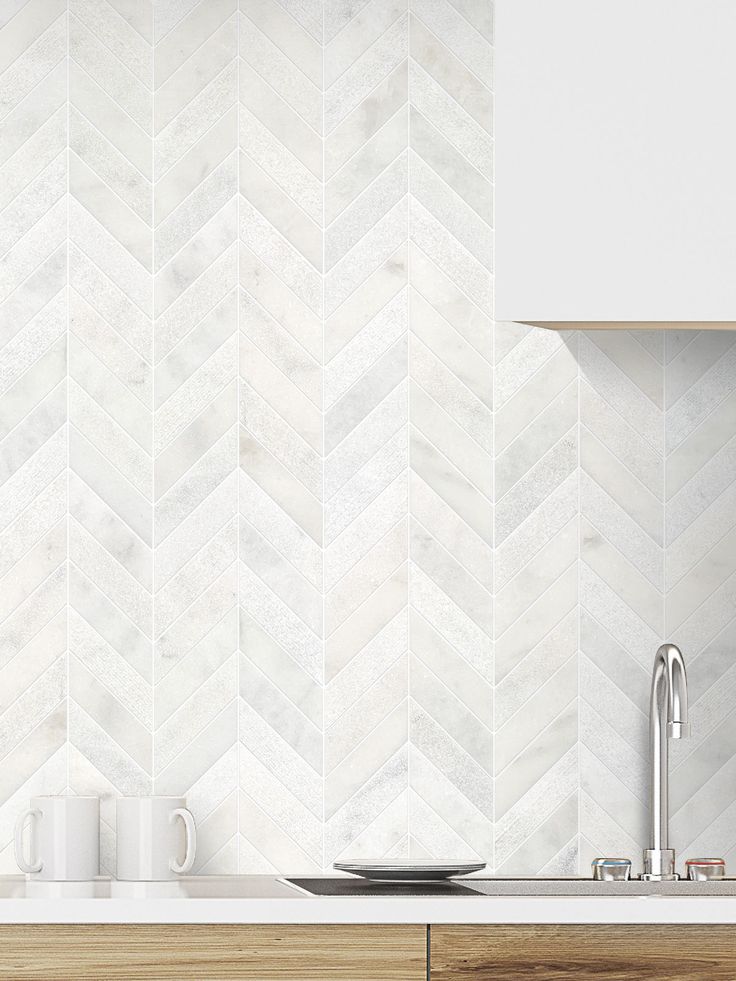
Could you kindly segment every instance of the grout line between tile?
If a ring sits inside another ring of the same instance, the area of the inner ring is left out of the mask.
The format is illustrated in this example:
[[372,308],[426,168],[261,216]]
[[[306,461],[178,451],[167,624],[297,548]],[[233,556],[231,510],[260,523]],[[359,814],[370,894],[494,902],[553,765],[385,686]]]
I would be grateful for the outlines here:
[[[240,810],[240,695],[241,682],[240,665],[241,653],[240,580],[240,527],[241,523],[239,462],[240,456],[240,443],[238,437],[235,441],[236,509],[236,683],[236,777],[235,782],[236,804],[236,849],[235,864],[237,873],[241,875],[240,858],[241,817]],[[240,107],[240,4],[238,3],[235,13],[236,55],[236,185],[236,244],[239,254],[240,244]],[[235,350],[236,368],[236,393],[235,415],[236,433],[239,438],[240,374],[239,354],[240,350],[240,262],[236,261],[236,329],[237,345]]]
[[[407,857],[411,857],[411,743],[412,737],[411,714],[411,665],[412,655],[411,632],[412,578],[411,517],[411,398],[407,396],[407,491],[406,508],[407,576],[406,611],[407,639],[406,707],[407,717],[407,796],[406,811]],[[411,93],[409,68],[411,57],[410,32],[407,28],[407,56],[405,60],[407,75],[406,129],[407,175],[407,208],[406,212],[407,228],[407,245],[406,249],[407,261],[406,293],[407,315],[407,347],[406,380],[409,391],[411,383],[412,316],[411,285],[411,166],[409,155],[411,144],[411,123],[410,119]]]
[[156,642],[157,634],[156,623],[155,578],[156,568],[155,560],[156,538],[155,454],[156,405],[155,316],[156,304],[155,243],[155,83],[155,4],[151,5],[151,141],[150,147],[151,159],[151,186],[150,205],[152,270],[151,275],[151,390],[151,631],[151,759],[150,792],[155,793],[156,756],[156,700],[155,696],[156,680]]
[[67,194],[66,207],[66,366],[66,618],[66,777],[67,793],[70,789],[70,759],[69,755],[70,737],[69,721],[70,717],[70,636],[69,623],[71,566],[70,561],[70,383],[70,250],[69,246],[70,230],[70,138],[70,87],[69,83],[70,49],[70,17],[69,0],[67,0],[66,9],[66,190]]
[[[496,622],[497,600],[496,553],[496,429],[497,416],[496,393],[496,331],[495,308],[495,279],[491,285],[490,327],[491,331],[490,361],[491,383],[491,451],[490,455],[491,477],[491,570],[492,635],[491,658],[491,753],[492,817],[490,833],[491,837],[491,874],[496,874],[496,732],[497,728],[496,689],[497,685],[496,664]],[[490,229],[492,253],[495,261],[496,250],[495,219]],[[490,181],[489,188],[491,210],[493,214],[495,203],[494,184]],[[493,173],[495,173],[495,160],[493,160]],[[490,16],[494,18],[493,8]]]
[[582,513],[581,509],[582,493],[581,444],[582,423],[581,416],[581,381],[579,341],[576,337],[577,397],[577,563],[577,691],[576,697],[577,727],[577,786],[576,790],[577,816],[577,843],[576,868],[579,875],[583,874],[581,858],[582,820],[582,801],[580,792],[582,775],[581,731],[581,720],[580,703],[582,658],[581,653],[582,642],[581,633],[581,579],[582,557]]
[[325,498],[326,474],[325,437],[325,394],[324,390],[325,368],[326,281],[325,262],[326,253],[325,236],[326,212],[325,208],[326,188],[325,175],[326,157],[325,108],[325,3],[322,7],[321,40],[321,131],[322,155],[321,182],[321,239],[322,257],[321,268],[321,347],[320,386],[321,432],[322,440],[320,449],[322,494],[321,508],[322,528],[321,546],[322,582],[321,594],[322,616],[322,692],[322,716],[321,720],[322,732],[321,746],[322,754],[321,780],[322,784],[322,818],[320,867],[324,871],[326,864],[325,830],[326,822],[325,804],[326,776],[325,725],[326,697],[326,644],[325,640],[326,606],[325,549],[325,515],[327,504]]

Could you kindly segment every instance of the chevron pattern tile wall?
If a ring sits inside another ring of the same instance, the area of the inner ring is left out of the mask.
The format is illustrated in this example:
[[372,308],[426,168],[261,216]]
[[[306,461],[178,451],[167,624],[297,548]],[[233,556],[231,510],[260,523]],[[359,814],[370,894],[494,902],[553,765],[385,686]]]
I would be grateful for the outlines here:
[[10,844],[14,817],[33,793],[96,793],[102,797],[102,870],[114,872],[114,798],[120,794],[186,794],[200,826],[197,872],[319,872],[342,857],[483,857],[500,875],[567,874],[584,869],[596,853],[637,854],[647,836],[646,719],[651,658],[663,638],[682,644],[691,669],[693,739],[674,748],[673,825],[677,848],[736,857],[735,729],[736,337],[727,333],[600,332],[559,334],[493,321],[493,10],[483,0],[0,0],[0,872],[15,871]]
[[237,19],[234,3],[153,4],[153,151],[154,379],[153,383],[154,527],[154,621],[153,784],[155,793],[186,795],[198,823],[197,872],[222,873],[237,867],[237,352]]
[[649,689],[653,656],[664,635],[664,391],[663,336],[658,334],[600,331],[580,337],[580,550],[580,649],[581,864],[588,863],[595,853],[638,854],[647,842]]
[[736,336],[729,332],[719,339],[706,332],[682,332],[666,339],[665,523],[666,573],[665,621],[667,633],[691,655],[692,738],[677,745],[674,760],[676,768],[673,781],[672,826],[680,847],[692,852],[710,849],[732,862],[736,859],[735,806],[733,791],[736,768],[736,732],[733,709],[734,704],[736,620],[734,616],[736,510],[732,507],[736,496]]
[[543,332],[513,324],[497,324],[495,342],[496,405],[495,510],[496,637],[495,862],[502,874],[565,874],[575,870],[578,852],[579,773],[578,722],[578,605],[579,509],[578,466],[579,454],[577,337]]
[[408,602],[407,521],[408,469],[408,146],[408,14],[406,1],[371,3],[347,23],[344,15],[325,24],[324,75],[324,455],[325,716],[324,721],[324,865],[346,855],[406,854],[408,757]]
[[410,449],[409,550],[410,854],[415,857],[451,855],[490,858],[493,850],[493,571],[492,282],[492,22],[490,6],[475,3],[470,10],[449,3],[412,0],[409,34],[410,168],[409,175]]
[[101,794],[101,866],[114,871],[114,795],[152,792],[153,495],[152,420],[153,267],[151,213],[152,191],[152,42],[145,17],[123,24],[115,10],[101,4],[77,4],[68,12],[68,250],[68,345],[69,641],[68,658],[69,709],[68,791]]
[[319,4],[284,5],[268,0],[240,4],[239,45],[239,340],[240,362],[239,405],[239,608],[240,626],[239,725],[240,864],[244,868],[266,872],[292,867],[321,871],[323,835],[323,698],[324,646],[323,547],[325,531],[323,480],[323,324],[324,306],[322,13]]
[[16,870],[10,845],[15,817],[32,793],[62,793],[67,785],[67,740],[69,713],[67,655],[69,590],[67,496],[68,425],[67,292],[68,288],[67,195],[68,186],[67,125],[67,65],[68,31],[65,1],[24,7],[0,5],[0,345],[0,608],[0,755],[3,761],[0,796],[0,864],[4,870]]

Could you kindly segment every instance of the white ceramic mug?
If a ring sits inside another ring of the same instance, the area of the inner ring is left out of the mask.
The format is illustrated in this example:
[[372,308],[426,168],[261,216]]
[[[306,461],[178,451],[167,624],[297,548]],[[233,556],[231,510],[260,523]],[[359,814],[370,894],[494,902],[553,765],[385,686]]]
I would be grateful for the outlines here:
[[[39,796],[31,799],[30,807],[18,817],[15,827],[15,858],[20,869],[35,879],[45,881],[88,881],[99,875],[99,801],[97,797],[54,796]],[[25,860],[23,843],[23,832],[26,821],[30,821],[30,861]]]
[[117,879],[132,881],[150,881],[171,880],[190,871],[194,863],[196,848],[196,831],[194,817],[186,807],[185,797],[150,796],[146,797],[125,797],[117,799]]

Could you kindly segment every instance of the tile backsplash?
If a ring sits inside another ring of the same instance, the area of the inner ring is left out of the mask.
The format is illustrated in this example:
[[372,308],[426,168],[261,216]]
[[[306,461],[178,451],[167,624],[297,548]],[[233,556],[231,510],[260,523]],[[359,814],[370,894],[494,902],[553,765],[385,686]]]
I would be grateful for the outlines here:
[[104,868],[114,870],[114,796],[185,792],[199,822],[198,872],[316,871],[345,856],[483,856],[499,874],[573,873],[597,853],[638,856],[647,836],[647,716],[651,659],[664,638],[681,644],[690,669],[693,739],[673,747],[672,826],[677,849],[736,857],[736,335],[729,333],[598,332],[558,334],[493,320],[493,24],[487,0],[242,0],[54,0],[3,0],[0,20],[0,871],[15,871],[10,840],[14,817],[33,793],[100,793]]

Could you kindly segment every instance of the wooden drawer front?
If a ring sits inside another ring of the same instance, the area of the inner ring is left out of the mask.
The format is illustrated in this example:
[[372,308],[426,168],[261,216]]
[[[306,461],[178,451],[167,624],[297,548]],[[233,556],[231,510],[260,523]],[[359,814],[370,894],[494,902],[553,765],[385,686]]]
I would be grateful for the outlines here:
[[332,925],[308,926],[168,925],[129,925],[36,925],[0,926],[0,978],[4,981],[27,979],[50,981],[123,981],[208,981],[214,979],[265,981],[426,981],[426,928],[422,926],[354,926]]
[[430,934],[430,981],[526,981],[581,981],[585,979],[606,979],[610,981],[736,981],[736,928],[724,925],[683,925],[618,926],[578,925],[432,926]]

